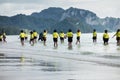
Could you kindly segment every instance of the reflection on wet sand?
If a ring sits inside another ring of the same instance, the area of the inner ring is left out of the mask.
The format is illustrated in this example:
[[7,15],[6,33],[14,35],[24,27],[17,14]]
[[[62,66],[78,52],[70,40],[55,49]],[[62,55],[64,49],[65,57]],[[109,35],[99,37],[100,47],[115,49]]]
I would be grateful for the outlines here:
[[99,41],[95,44],[94,44],[89,40],[85,39],[87,38],[91,39],[90,36],[90,34],[82,34],[85,36],[81,37],[81,44],[79,45],[75,45],[73,41],[73,48],[68,50],[67,39],[64,44],[58,44],[60,45],[56,48],[53,48],[53,44],[50,36],[48,37],[47,42],[47,46],[44,46],[39,43],[35,44],[35,46],[30,46],[29,43],[26,42],[24,47],[20,45],[19,41],[17,41],[17,38],[15,41],[11,40],[17,36],[11,36],[10,40],[14,42],[11,43],[11,41],[4,45],[0,45],[0,80],[119,80],[120,78],[119,73],[120,75],[120,50],[118,50],[118,46],[114,45],[114,40],[112,45],[111,42],[108,46],[104,46],[101,41]]
[[[46,71],[50,71],[48,72],[55,71],[61,71],[61,70],[57,68],[56,62],[53,62],[41,60],[32,60],[32,58],[23,57],[24,56],[21,57],[17,56],[19,57],[15,56],[17,57],[11,57],[7,56],[7,58],[4,54],[0,54],[0,65],[1,69],[0,70],[2,70],[2,67],[5,72],[5,67],[7,72],[8,70],[7,66],[8,67],[12,67],[10,68],[11,72],[13,70],[17,70],[18,72],[19,68],[21,70],[20,66],[21,67],[31,67],[31,70],[34,70],[32,69],[37,67],[37,70]],[[22,59],[24,58],[24,60]]]

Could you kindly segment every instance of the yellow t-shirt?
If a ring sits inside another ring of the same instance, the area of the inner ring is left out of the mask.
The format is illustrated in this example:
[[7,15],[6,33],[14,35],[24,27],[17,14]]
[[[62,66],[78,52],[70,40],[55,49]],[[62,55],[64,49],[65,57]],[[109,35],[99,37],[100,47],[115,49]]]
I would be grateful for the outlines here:
[[34,35],[32,33],[30,36],[30,39],[34,39]]
[[78,32],[76,33],[78,38],[79,37],[81,36],[81,32]]
[[115,36],[120,37],[120,31],[115,34],[117,35]]
[[4,36],[6,36],[6,33],[3,33]]
[[47,36],[47,32],[44,32],[43,35],[43,37],[46,37]]
[[37,37],[38,33],[37,32],[33,32],[34,37]]
[[97,37],[97,32],[93,32],[93,37]]
[[71,32],[67,32],[67,37],[73,37],[73,33]]
[[58,36],[59,36],[57,32],[54,32],[53,34],[53,38],[58,38]]
[[109,34],[108,33],[104,33],[103,36],[103,38],[109,38]]
[[0,35],[0,39],[4,38],[2,37],[4,36]]
[[20,33],[20,38],[25,38],[25,33]]
[[28,37],[28,34],[25,34],[25,37]]
[[65,34],[64,36],[64,33],[60,33],[59,36],[63,38],[64,38]]

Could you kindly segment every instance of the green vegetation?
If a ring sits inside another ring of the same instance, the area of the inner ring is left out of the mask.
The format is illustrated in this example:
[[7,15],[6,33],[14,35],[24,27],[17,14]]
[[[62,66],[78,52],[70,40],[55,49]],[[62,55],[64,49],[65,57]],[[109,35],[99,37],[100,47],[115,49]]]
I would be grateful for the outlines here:
[[8,35],[14,35],[19,34],[20,29],[18,27],[6,26],[0,26],[0,33],[3,33],[4,32]]
[[81,9],[74,8],[70,8],[66,10],[59,8],[49,8],[44,10],[43,10],[39,13],[34,13],[28,16],[26,15],[20,14],[10,17],[4,16],[0,16],[0,32],[6,31],[5,32],[8,34],[18,34],[21,29],[35,30],[39,33],[43,31],[44,29],[48,30],[49,33],[52,33],[55,28],[59,33],[61,30],[67,33],[68,29],[72,29],[73,32],[76,32],[78,28],[79,29],[80,29],[82,33],[87,33],[92,32],[93,29],[95,29],[99,32],[103,32],[105,30],[103,29],[108,29],[110,31],[114,31],[120,28],[120,19],[118,18],[113,18],[109,17],[103,18],[102,19],[96,16],[96,14],[90,11]]

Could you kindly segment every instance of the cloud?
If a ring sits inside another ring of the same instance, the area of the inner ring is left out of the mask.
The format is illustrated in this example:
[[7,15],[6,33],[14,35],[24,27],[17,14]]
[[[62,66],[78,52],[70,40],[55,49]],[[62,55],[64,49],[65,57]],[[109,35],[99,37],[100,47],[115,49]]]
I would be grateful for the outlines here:
[[5,15],[10,16],[22,13],[22,14],[26,14],[28,15],[32,13],[33,12],[40,12],[40,11],[49,7],[60,7],[66,9],[70,7],[74,7],[88,10],[92,11],[98,15],[100,17],[112,16],[115,17],[120,17],[120,10],[119,12],[120,6],[119,7],[120,3],[120,0],[0,0],[0,6],[1,4],[0,11],[1,9],[0,14],[1,15]]
[[[40,12],[43,8],[47,8],[47,7],[43,5],[33,4],[35,3],[27,4],[17,4],[5,3],[7,4],[2,4],[0,8],[1,12],[0,13],[2,15],[12,16],[18,14],[25,14],[29,15],[33,12]],[[4,8],[3,9],[3,7],[4,7]]]
[[42,3],[46,1],[44,0],[0,0],[1,5],[2,4],[7,3]]
[[[0,0],[0,3],[28,3],[31,2],[29,3],[38,2],[49,2],[54,1],[52,0]],[[97,0],[53,0],[55,1],[63,1],[61,2],[66,1],[70,2],[83,1],[88,1],[86,2],[91,1],[95,1]]]

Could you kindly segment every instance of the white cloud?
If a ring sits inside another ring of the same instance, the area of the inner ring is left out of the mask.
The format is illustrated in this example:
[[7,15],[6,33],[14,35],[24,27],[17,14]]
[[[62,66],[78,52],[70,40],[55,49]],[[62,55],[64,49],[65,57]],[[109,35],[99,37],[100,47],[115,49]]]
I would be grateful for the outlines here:
[[47,7],[43,5],[34,4],[30,3],[32,4],[17,4],[5,3],[7,4],[2,4],[0,8],[1,12],[0,13],[2,15],[12,16],[18,14],[27,14],[28,15],[32,13],[33,12],[37,12],[35,11],[40,12],[43,8],[47,8]]
[[10,16],[22,13],[23,14],[31,14],[33,12],[40,12],[40,11],[49,7],[61,7],[65,9],[69,8],[70,7],[74,7],[88,10],[92,11],[98,15],[100,17],[105,17],[109,16],[116,17],[120,17],[120,10],[119,12],[120,8],[119,6],[120,4],[120,0],[0,0],[0,6],[1,4],[0,11],[1,9],[0,14],[1,15],[5,15]]

